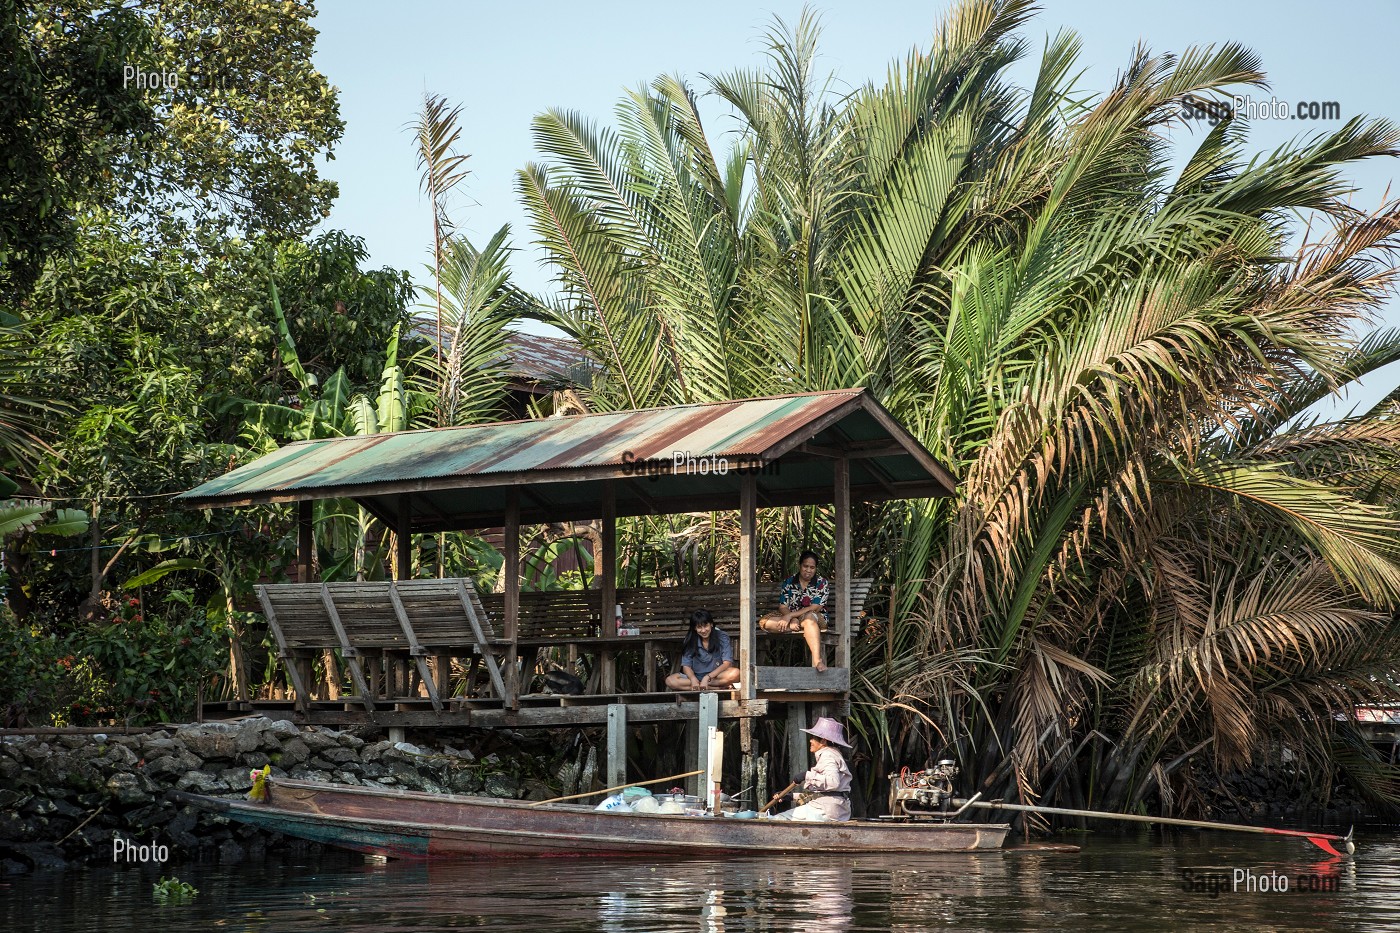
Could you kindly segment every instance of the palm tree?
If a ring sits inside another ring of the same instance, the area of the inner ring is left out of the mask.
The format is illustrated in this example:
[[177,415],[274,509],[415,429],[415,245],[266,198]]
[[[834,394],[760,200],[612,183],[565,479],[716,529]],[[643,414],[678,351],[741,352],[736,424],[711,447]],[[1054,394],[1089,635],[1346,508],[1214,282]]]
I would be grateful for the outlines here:
[[[1329,712],[1391,691],[1400,592],[1393,405],[1334,422],[1301,419],[1310,403],[1400,354],[1400,338],[1365,331],[1396,270],[1388,260],[1400,219],[1395,203],[1367,216],[1346,205],[1345,165],[1395,152],[1400,134],[1387,122],[1362,120],[1247,163],[1247,127],[1230,118],[1203,134],[1178,172],[1166,136],[1181,125],[1181,101],[1265,82],[1254,54],[1234,44],[1158,56],[1140,47],[1108,93],[1096,98],[1075,89],[1078,38],[1065,32],[1047,41],[1033,87],[1017,89],[1004,74],[1029,48],[1016,34],[1033,9],[1023,0],[966,0],[950,13],[930,45],[891,67],[886,81],[838,98],[813,69],[818,27],[812,15],[769,33],[770,68],[708,79],[739,117],[738,142],[722,157],[711,147],[690,86],[665,76],[622,100],[616,132],[560,110],[538,116],[534,133],[546,160],[522,170],[518,182],[538,239],[551,256],[560,294],[535,312],[573,334],[603,366],[589,404],[604,409],[864,385],[965,479],[956,499],[890,506],[871,529],[897,524],[896,540],[865,536],[869,552],[895,553],[892,643],[921,649],[867,677],[869,704],[913,700],[981,781],[1043,789],[1062,780],[1093,801],[1127,806],[1155,788],[1167,795],[1170,768],[1209,747],[1221,767],[1242,763],[1279,728],[1321,761],[1337,739]],[[1329,233],[1290,251],[1299,213]],[[894,739],[889,720],[870,714],[866,727]]]

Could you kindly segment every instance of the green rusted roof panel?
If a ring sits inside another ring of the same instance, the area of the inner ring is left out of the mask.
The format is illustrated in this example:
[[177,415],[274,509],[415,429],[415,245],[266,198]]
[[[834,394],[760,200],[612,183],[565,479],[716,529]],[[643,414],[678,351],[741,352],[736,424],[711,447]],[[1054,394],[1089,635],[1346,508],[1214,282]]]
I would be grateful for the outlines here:
[[[810,439],[838,415],[849,428],[842,436],[891,438],[910,451],[891,458],[886,474],[896,481],[925,479],[951,486],[949,476],[902,428],[888,429],[889,417],[861,389],[715,403],[300,442],[289,445],[178,496],[177,500],[199,506],[335,496],[338,489],[352,489],[355,496],[373,496],[406,489],[449,488],[455,479],[472,486],[528,485],[565,482],[633,471],[632,463],[670,464],[677,455],[714,461],[721,458],[741,464],[766,459],[795,438]],[[765,478],[764,486],[783,484],[781,477]]]

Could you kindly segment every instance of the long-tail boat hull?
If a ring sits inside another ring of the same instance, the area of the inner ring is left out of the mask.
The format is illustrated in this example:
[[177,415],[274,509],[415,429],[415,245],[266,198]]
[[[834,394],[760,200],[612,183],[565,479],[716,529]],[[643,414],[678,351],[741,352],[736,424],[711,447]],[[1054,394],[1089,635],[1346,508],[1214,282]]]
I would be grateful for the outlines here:
[[180,794],[180,798],[238,821],[297,837],[375,855],[411,859],[605,855],[614,856],[711,855],[721,853],[919,853],[1000,849],[1009,829],[1009,824],[862,821],[822,823],[604,811],[568,804],[534,806],[518,801],[269,779],[267,800],[258,801]]

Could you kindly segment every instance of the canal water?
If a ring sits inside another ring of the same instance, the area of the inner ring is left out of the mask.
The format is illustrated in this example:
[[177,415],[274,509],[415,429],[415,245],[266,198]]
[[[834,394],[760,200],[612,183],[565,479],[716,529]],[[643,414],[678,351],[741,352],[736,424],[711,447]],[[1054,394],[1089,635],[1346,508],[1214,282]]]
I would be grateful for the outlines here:
[[378,933],[465,928],[498,931],[606,931],[610,933],[690,933],[714,931],[1046,931],[1299,930],[1400,930],[1400,832],[1360,832],[1355,860],[1332,859],[1300,840],[1183,832],[1084,836],[1081,853],[1007,852],[910,857],[798,857],[707,860],[545,859],[444,864],[370,863],[358,856],[330,853],[232,867],[192,864],[162,866],[200,891],[188,904],[156,905],[151,888],[163,871],[141,868],[95,869],[0,879],[0,931],[71,931],[358,931]]

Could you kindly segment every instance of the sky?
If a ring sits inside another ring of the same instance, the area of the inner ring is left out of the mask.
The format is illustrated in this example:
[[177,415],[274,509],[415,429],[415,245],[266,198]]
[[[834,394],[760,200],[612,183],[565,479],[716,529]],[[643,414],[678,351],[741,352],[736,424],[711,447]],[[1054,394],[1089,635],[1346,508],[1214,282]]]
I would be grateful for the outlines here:
[[[704,75],[763,65],[763,36],[776,17],[795,23],[803,7],[801,0],[712,0],[690,5],[605,0],[520,3],[322,0],[315,24],[320,31],[314,61],[338,91],[346,132],[323,171],[340,185],[340,196],[324,226],[364,238],[372,265],[409,269],[421,283],[432,243],[431,208],[419,191],[416,151],[407,126],[421,112],[425,91],[462,104],[460,151],[469,153],[471,174],[459,188],[450,213],[459,231],[481,244],[504,223],[512,227],[514,281],[541,295],[552,290],[515,191],[515,172],[540,156],[532,144],[530,121],[547,108],[575,110],[608,125],[619,97],[662,73],[678,74],[703,89]],[[1180,52],[1189,46],[1241,42],[1259,55],[1271,89],[1239,89],[1254,100],[1337,102],[1341,120],[1251,120],[1250,148],[1265,153],[1295,140],[1335,130],[1356,114],[1400,120],[1400,101],[1393,94],[1400,12],[1398,0],[1359,0],[1328,7],[1315,3],[1187,0],[1171,4],[1126,4],[1080,0],[1043,0],[1040,13],[1020,32],[1030,41],[1030,54],[1010,75],[1024,86],[1030,83],[1045,40],[1068,27],[1083,41],[1081,89],[1100,92],[1109,87],[1140,42],[1154,52]],[[820,63],[842,90],[882,79],[891,63],[916,46],[927,48],[936,24],[951,3],[901,0],[828,0],[810,3],[823,22]],[[1369,211],[1379,207],[1400,170],[1400,160],[1365,163],[1347,172],[1357,187],[1352,203]],[[1400,363],[1351,394],[1344,406],[1365,405],[1400,382]],[[713,101],[703,108],[711,139],[730,139],[737,123]],[[1175,129],[1172,142],[1192,146],[1206,126]],[[1392,301],[1384,311],[1385,323],[1400,326],[1400,303]]]

